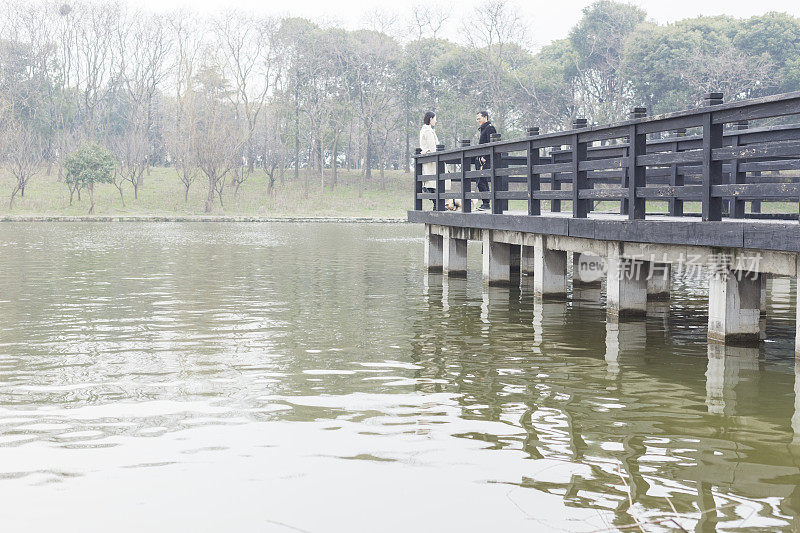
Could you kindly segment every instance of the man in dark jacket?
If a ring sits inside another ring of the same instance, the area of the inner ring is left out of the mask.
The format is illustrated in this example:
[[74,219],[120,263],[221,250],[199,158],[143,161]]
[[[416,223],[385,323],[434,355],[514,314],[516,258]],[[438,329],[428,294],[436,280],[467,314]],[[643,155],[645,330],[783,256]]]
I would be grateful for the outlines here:
[[[488,112],[484,110],[477,113],[477,121],[479,125],[479,144],[485,144],[490,142],[491,135],[496,133],[496,130],[489,120],[488,116]],[[482,177],[477,179],[477,187],[479,192],[489,192],[488,178]],[[490,168],[490,163],[486,157],[478,157],[476,163],[476,167],[481,170]],[[488,199],[483,199],[481,205],[476,209],[479,211],[486,211],[490,210],[490,204]]]

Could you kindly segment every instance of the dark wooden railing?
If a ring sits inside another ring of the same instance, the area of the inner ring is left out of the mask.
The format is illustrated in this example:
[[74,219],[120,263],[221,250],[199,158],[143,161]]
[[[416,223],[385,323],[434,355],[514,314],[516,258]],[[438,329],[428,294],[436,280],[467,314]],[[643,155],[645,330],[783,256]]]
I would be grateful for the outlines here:
[[[542,201],[548,201],[551,213],[561,212],[563,201],[571,202],[573,218],[586,218],[599,202],[619,202],[618,212],[631,220],[644,219],[648,202],[667,202],[667,209],[660,214],[675,216],[701,216],[702,220],[717,221],[723,218],[796,218],[800,201],[800,124],[778,124],[788,116],[800,114],[800,92],[724,104],[721,93],[709,93],[701,108],[647,118],[644,108],[633,108],[630,120],[609,125],[588,127],[585,120],[577,119],[570,131],[540,134],[537,128],[529,128],[524,138],[471,146],[465,140],[459,148],[415,155],[414,210],[423,210],[428,199],[435,200],[435,210],[445,210],[446,200],[461,200],[462,212],[470,212],[472,199],[488,199],[493,214],[502,214],[509,210],[509,201],[524,201],[530,216],[542,215]],[[781,213],[761,215],[761,202],[793,202],[794,207]],[[482,176],[489,180],[489,192],[473,191],[473,184]],[[699,202],[700,213],[689,213],[684,211],[685,202]],[[435,162],[436,174],[422,175],[422,164]],[[435,193],[422,192],[423,182],[435,181]],[[489,161],[488,169],[476,169],[476,160],[482,156]],[[445,191],[445,180],[452,180],[453,190]]]

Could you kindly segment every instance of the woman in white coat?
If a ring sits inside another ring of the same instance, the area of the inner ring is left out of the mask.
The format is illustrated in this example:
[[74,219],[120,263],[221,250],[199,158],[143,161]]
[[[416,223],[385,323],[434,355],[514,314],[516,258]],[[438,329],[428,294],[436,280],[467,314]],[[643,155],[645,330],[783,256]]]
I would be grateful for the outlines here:
[[[422,154],[424,154],[436,151],[439,141],[434,128],[436,124],[436,116],[434,112],[429,111],[425,113],[423,120],[423,125],[420,131],[419,138],[419,145]],[[422,173],[426,175],[436,174],[436,162],[430,162],[422,164]],[[433,193],[436,192],[436,180],[430,180],[423,182],[423,192]],[[447,201],[447,208],[451,210],[455,208],[455,204],[451,201]],[[445,190],[450,190],[451,186],[450,180],[445,181]],[[436,209],[436,203],[433,199],[434,209]]]

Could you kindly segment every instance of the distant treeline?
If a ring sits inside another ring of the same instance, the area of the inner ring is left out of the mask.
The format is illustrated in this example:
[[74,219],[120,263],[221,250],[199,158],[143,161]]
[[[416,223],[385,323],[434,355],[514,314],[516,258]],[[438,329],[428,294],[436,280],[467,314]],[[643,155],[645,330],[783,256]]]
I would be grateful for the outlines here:
[[[632,5],[601,0],[586,8],[567,38],[553,42],[534,53],[526,43],[536,39],[514,5],[504,0],[491,0],[455,22],[447,9],[419,6],[402,21],[376,13],[370,22],[375,29],[350,31],[320,25],[304,19],[259,17],[235,11],[204,18],[185,10],[165,15],[130,10],[115,3],[5,3],[0,10],[0,150],[6,171],[17,178],[11,201],[43,167],[60,171],[65,157],[85,141],[99,142],[115,154],[118,182],[136,194],[144,182],[148,165],[173,165],[187,192],[196,180],[206,188],[206,209],[210,211],[226,189],[238,190],[257,167],[265,170],[270,188],[278,174],[295,180],[298,187],[322,192],[336,186],[338,168],[361,169],[367,181],[374,170],[407,169],[424,111],[437,112],[439,137],[451,147],[458,139],[475,137],[475,111],[486,108],[499,131],[508,138],[535,124],[544,131],[562,129],[579,115],[601,124],[624,118],[632,105],[643,105],[657,113],[693,106],[707,90],[723,90],[727,101],[800,89],[800,19],[778,12],[742,20],[723,16],[693,18],[666,25],[653,24],[642,9]],[[444,24],[460,24],[459,43],[440,38]]]

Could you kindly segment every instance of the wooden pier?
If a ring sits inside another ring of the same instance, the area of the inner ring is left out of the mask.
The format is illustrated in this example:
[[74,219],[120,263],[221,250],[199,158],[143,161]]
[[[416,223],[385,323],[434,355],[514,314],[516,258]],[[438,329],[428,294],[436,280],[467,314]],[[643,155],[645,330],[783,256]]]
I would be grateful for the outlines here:
[[[465,140],[459,148],[415,155],[414,209],[408,212],[408,221],[426,224],[425,257],[426,268],[453,276],[466,275],[467,240],[480,240],[483,245],[483,279],[488,284],[510,284],[513,270],[532,277],[536,299],[564,299],[568,293],[568,252],[573,254],[573,284],[597,283],[600,273],[605,279],[608,317],[645,316],[648,299],[669,299],[671,271],[676,265],[703,268],[708,274],[708,339],[715,342],[750,345],[760,342],[759,317],[764,305],[766,276],[797,278],[800,271],[800,171],[800,103],[800,91],[723,105],[721,93],[709,93],[700,108],[647,118],[643,108],[633,108],[630,120],[605,126],[588,126],[584,120],[576,120],[573,130],[543,134],[531,127],[524,138],[471,146]],[[489,200],[490,212],[473,212],[471,200]],[[489,179],[489,192],[472,191],[478,178]],[[435,162],[436,174],[422,174],[423,163]],[[446,211],[447,200],[461,200],[459,211]],[[423,192],[422,183],[435,180],[435,192]],[[800,352],[800,325],[795,350]],[[479,158],[487,160],[480,169]]]

